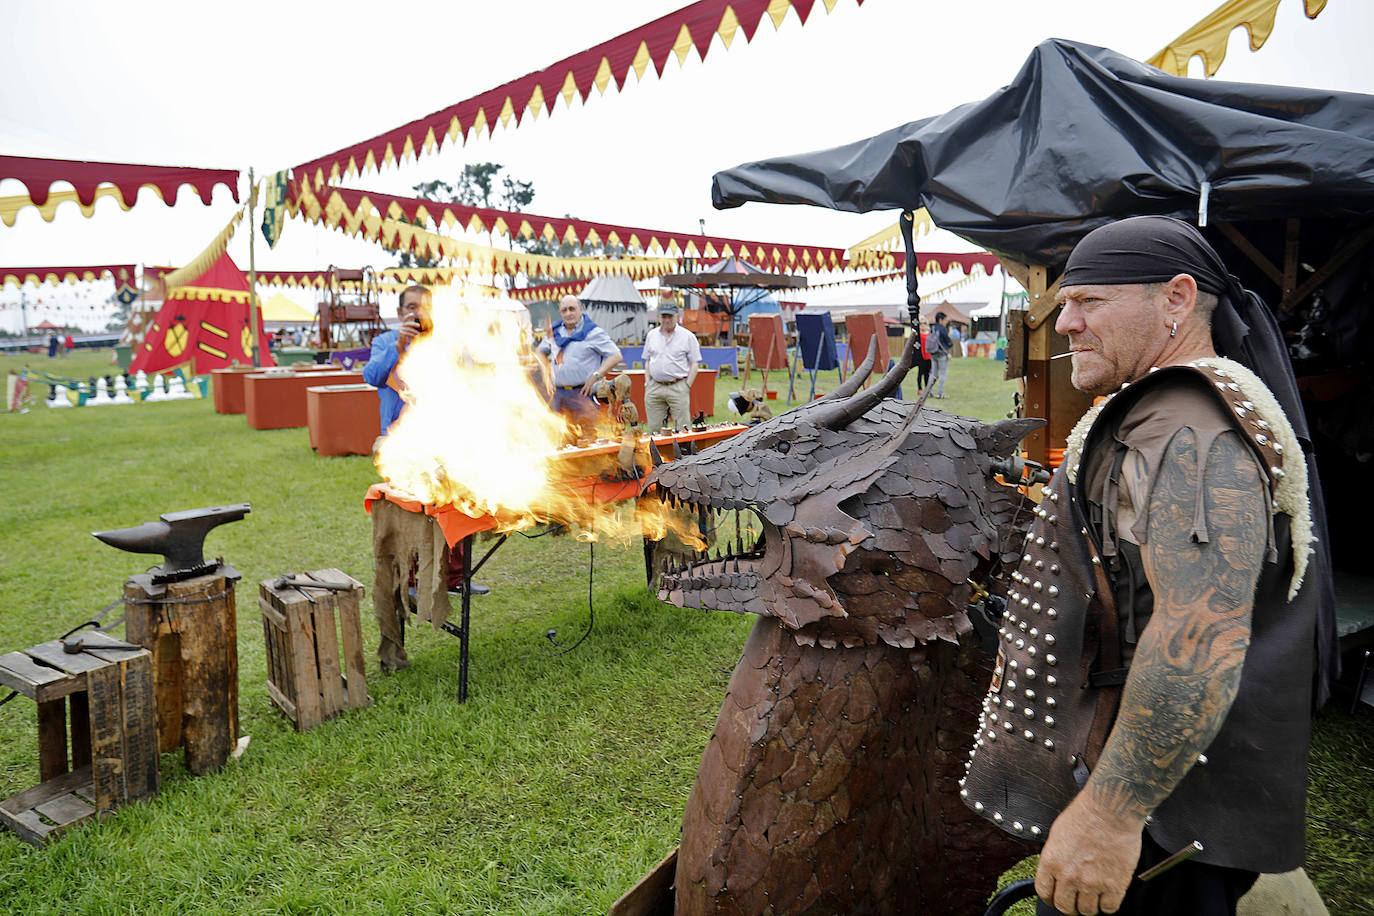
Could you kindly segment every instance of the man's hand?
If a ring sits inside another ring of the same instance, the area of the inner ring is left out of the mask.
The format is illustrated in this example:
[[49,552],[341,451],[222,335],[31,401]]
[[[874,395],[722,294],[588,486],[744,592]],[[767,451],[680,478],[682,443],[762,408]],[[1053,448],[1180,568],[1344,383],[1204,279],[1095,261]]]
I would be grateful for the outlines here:
[[597,386],[601,378],[600,373],[593,373],[584,384],[581,389],[581,393],[585,396],[589,397],[593,397]]
[[1097,809],[1086,792],[1082,792],[1059,816],[1052,825],[1040,858],[1035,880],[1036,894],[1062,913],[1089,916],[1114,913],[1119,909],[1140,855],[1142,824],[1132,819],[1122,819]]
[[421,321],[418,314],[413,314],[405,319],[399,327],[396,347],[398,352],[403,354],[411,343],[422,331]]

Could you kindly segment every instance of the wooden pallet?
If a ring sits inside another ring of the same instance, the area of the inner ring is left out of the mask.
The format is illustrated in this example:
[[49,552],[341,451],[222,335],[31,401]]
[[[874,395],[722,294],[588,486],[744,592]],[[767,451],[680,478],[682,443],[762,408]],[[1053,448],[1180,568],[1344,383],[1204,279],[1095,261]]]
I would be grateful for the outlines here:
[[0,683],[37,702],[40,784],[0,803],[0,822],[34,845],[43,846],[50,837],[86,820],[104,817],[127,801],[156,796],[161,786],[150,653],[142,649],[131,650],[101,632],[93,631],[78,634],[86,649],[73,655],[65,652],[59,640],[0,656]]
[[298,731],[305,731],[347,709],[369,705],[364,669],[359,604],[364,592],[363,585],[335,568],[310,571],[309,575],[324,581],[352,584],[352,590],[342,591],[286,586],[277,590],[268,579],[260,583],[260,599],[268,663],[267,691],[273,703],[293,722]]

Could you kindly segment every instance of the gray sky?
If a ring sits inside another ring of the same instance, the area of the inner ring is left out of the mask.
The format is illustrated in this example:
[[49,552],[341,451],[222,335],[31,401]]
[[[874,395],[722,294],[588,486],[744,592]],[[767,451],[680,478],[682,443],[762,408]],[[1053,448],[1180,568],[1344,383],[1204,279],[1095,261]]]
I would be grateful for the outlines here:
[[[684,5],[684,1],[520,0],[505,3],[419,2],[392,4],[241,1],[234,4],[10,0],[0,15],[10,39],[0,69],[0,149],[9,154],[275,171],[358,142],[579,51]],[[1146,58],[1216,6],[1216,0],[1156,0],[1134,3],[1093,0],[866,0],[838,0],[830,15],[819,2],[804,28],[792,12],[776,33],[766,18],[750,45],[740,35],[728,51],[716,39],[705,60],[670,61],[660,81],[650,68],[644,80],[541,117],[403,166],[345,180],[348,186],[405,194],[416,181],[455,177],[465,162],[495,160],[537,188],[531,211],[686,232],[705,219],[708,233],[753,240],[846,246],[893,222],[894,214],[842,214],[811,208],[752,205],[717,213],[709,204],[711,174],[744,161],[836,145],[982,98],[1010,80],[1037,41],[1067,37]],[[0,264],[183,263],[202,250],[237,206],[221,188],[210,208],[185,191],[178,206],[168,209],[148,190],[127,214],[105,200],[92,220],[65,204],[50,225],[28,209],[13,228],[0,227]],[[1282,0],[1273,34],[1259,53],[1249,51],[1244,30],[1235,31],[1219,79],[1374,92],[1373,2],[1333,0],[1315,21],[1302,16],[1302,0]],[[395,258],[375,246],[290,220],[281,243],[271,252],[258,236],[257,263],[262,269],[315,269],[332,263],[390,265]],[[969,250],[962,240],[940,233],[921,243],[928,250]],[[229,252],[247,269],[247,232],[241,229]],[[23,192],[18,182],[0,182],[0,196]],[[0,300],[13,303],[18,293],[9,285]]]

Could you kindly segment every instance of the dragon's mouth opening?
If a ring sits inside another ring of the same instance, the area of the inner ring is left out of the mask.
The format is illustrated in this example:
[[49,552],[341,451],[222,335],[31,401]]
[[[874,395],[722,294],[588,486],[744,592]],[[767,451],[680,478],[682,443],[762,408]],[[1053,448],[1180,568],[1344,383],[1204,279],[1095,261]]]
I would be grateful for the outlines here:
[[739,500],[713,506],[686,498],[660,487],[660,499],[675,508],[687,510],[695,518],[705,545],[703,549],[663,559],[659,571],[660,592],[732,587],[752,590],[759,582],[757,566],[767,553],[769,525],[752,505]]

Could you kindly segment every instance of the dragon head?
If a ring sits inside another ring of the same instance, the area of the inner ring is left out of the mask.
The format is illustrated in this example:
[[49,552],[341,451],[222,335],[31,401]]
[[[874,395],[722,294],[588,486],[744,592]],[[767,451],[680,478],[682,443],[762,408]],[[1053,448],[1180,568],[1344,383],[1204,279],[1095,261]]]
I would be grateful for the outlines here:
[[[802,644],[859,646],[881,642],[909,648],[936,638],[955,641],[972,627],[965,614],[971,582],[1003,554],[1011,556],[1020,546],[1013,542],[1020,493],[992,479],[992,461],[1009,456],[1024,435],[1044,423],[1040,420],[1008,420],[989,424],[924,408],[923,403],[888,400],[912,363],[914,334],[898,364],[868,389],[861,390],[876,357],[876,344],[850,379],[826,397],[786,412],[706,451],[659,466],[650,478],[664,500],[686,504],[705,518],[722,521],[731,509],[750,532],[714,556],[702,555],[665,569],[660,576],[660,599],[679,605],[778,617]],[[716,530],[716,544],[729,543],[728,523]]]

